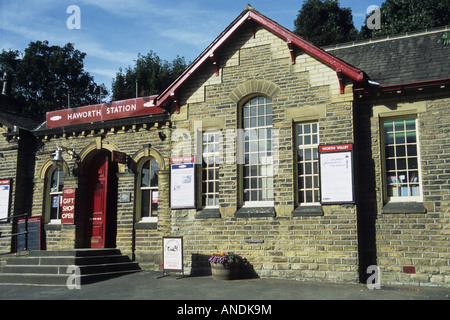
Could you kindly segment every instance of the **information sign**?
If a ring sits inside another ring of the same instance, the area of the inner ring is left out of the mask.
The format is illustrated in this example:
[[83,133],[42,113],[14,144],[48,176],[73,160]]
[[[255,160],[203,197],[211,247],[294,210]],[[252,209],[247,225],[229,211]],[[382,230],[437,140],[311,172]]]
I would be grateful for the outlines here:
[[164,273],[167,272],[183,272],[183,237],[163,237],[163,269]]
[[7,179],[3,180],[0,180],[0,219],[7,218],[9,215],[10,202],[11,192],[11,179]]
[[320,166],[321,204],[327,204],[354,203],[354,188],[353,165],[353,144],[342,144],[340,145],[335,145],[319,146]]
[[74,224],[75,204],[75,199],[76,189],[74,188],[64,188],[63,190],[62,203],[62,208],[61,223],[64,224]]
[[170,201],[172,209],[191,208],[195,208],[195,157],[170,158],[171,165],[170,188]]
[[[35,217],[29,217],[27,223],[28,233],[27,235],[23,234],[17,236],[16,247],[16,252],[20,252],[25,250],[25,244],[26,238],[28,241],[28,250],[41,250],[41,219],[40,215]],[[25,232],[25,219],[18,219],[16,226],[16,233],[21,233]]]

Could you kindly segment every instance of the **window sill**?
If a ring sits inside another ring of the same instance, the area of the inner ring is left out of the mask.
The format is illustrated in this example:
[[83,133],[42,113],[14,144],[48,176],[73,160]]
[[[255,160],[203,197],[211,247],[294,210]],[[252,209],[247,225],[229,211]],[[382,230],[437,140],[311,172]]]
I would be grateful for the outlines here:
[[151,222],[139,221],[141,222],[136,222],[134,226],[135,226],[135,229],[157,229],[157,222]]
[[389,202],[382,208],[381,213],[384,214],[425,214],[427,211],[422,202]]
[[44,230],[49,231],[58,231],[62,230],[62,224],[50,223],[46,223],[48,224],[44,224]]
[[244,218],[263,217],[274,217],[276,216],[276,212],[274,207],[244,207],[235,212],[235,217],[238,218]]
[[291,212],[293,217],[312,216],[323,216],[324,214],[322,208],[322,206],[316,206],[318,205],[313,206],[299,206]]
[[195,215],[195,219],[200,219],[217,218],[221,218],[221,214],[220,213],[219,208],[204,208]]

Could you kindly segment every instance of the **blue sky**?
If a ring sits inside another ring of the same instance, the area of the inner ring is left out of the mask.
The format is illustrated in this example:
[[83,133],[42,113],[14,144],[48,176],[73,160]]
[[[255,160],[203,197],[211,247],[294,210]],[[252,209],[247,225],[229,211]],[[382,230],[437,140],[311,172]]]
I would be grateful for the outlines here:
[[[249,1],[255,9],[290,30],[294,28],[294,22],[304,0],[233,0],[229,1],[205,0],[191,0],[187,1],[175,0],[6,0],[0,0],[0,49],[23,51],[31,41],[48,40],[51,45],[63,45],[69,42],[74,43],[76,48],[86,53],[85,68],[94,78],[97,83],[104,83],[109,91],[111,87],[111,82],[119,68],[124,68],[133,65],[138,53],[147,54],[151,50],[164,60],[172,61],[177,55],[184,56],[187,62],[192,61],[241,13]],[[351,7],[355,25],[358,31],[363,24],[367,8],[371,5],[381,6],[383,0],[362,0],[358,1],[339,0],[341,7]],[[80,29],[68,29],[67,22],[73,12],[67,13],[67,8],[72,5],[80,7]]]

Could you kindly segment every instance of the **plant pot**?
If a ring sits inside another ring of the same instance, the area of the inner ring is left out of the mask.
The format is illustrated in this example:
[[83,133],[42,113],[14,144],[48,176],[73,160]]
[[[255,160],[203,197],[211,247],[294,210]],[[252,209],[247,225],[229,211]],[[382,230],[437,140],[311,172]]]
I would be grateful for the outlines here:
[[240,266],[239,264],[235,264],[224,266],[223,264],[217,263],[210,263],[211,267],[212,278],[215,280],[230,280],[237,279],[239,275],[240,271]]

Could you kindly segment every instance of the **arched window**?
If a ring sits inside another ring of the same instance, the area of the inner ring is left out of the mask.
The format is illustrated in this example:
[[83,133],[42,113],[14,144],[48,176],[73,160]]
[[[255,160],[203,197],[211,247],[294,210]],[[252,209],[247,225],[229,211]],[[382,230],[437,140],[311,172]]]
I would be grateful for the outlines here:
[[49,176],[49,183],[47,201],[49,207],[48,211],[49,215],[48,216],[48,220],[61,220],[62,197],[62,193],[64,185],[64,169],[58,166],[52,170]]
[[244,204],[249,205],[273,205],[274,198],[273,169],[272,131],[273,127],[273,113],[272,100],[264,96],[257,96],[247,101],[243,107],[244,150],[243,183],[243,196]]
[[140,216],[142,220],[151,220],[151,218],[155,219],[158,214],[158,172],[159,168],[158,164],[156,160],[151,158],[145,161],[142,166],[140,170]]

